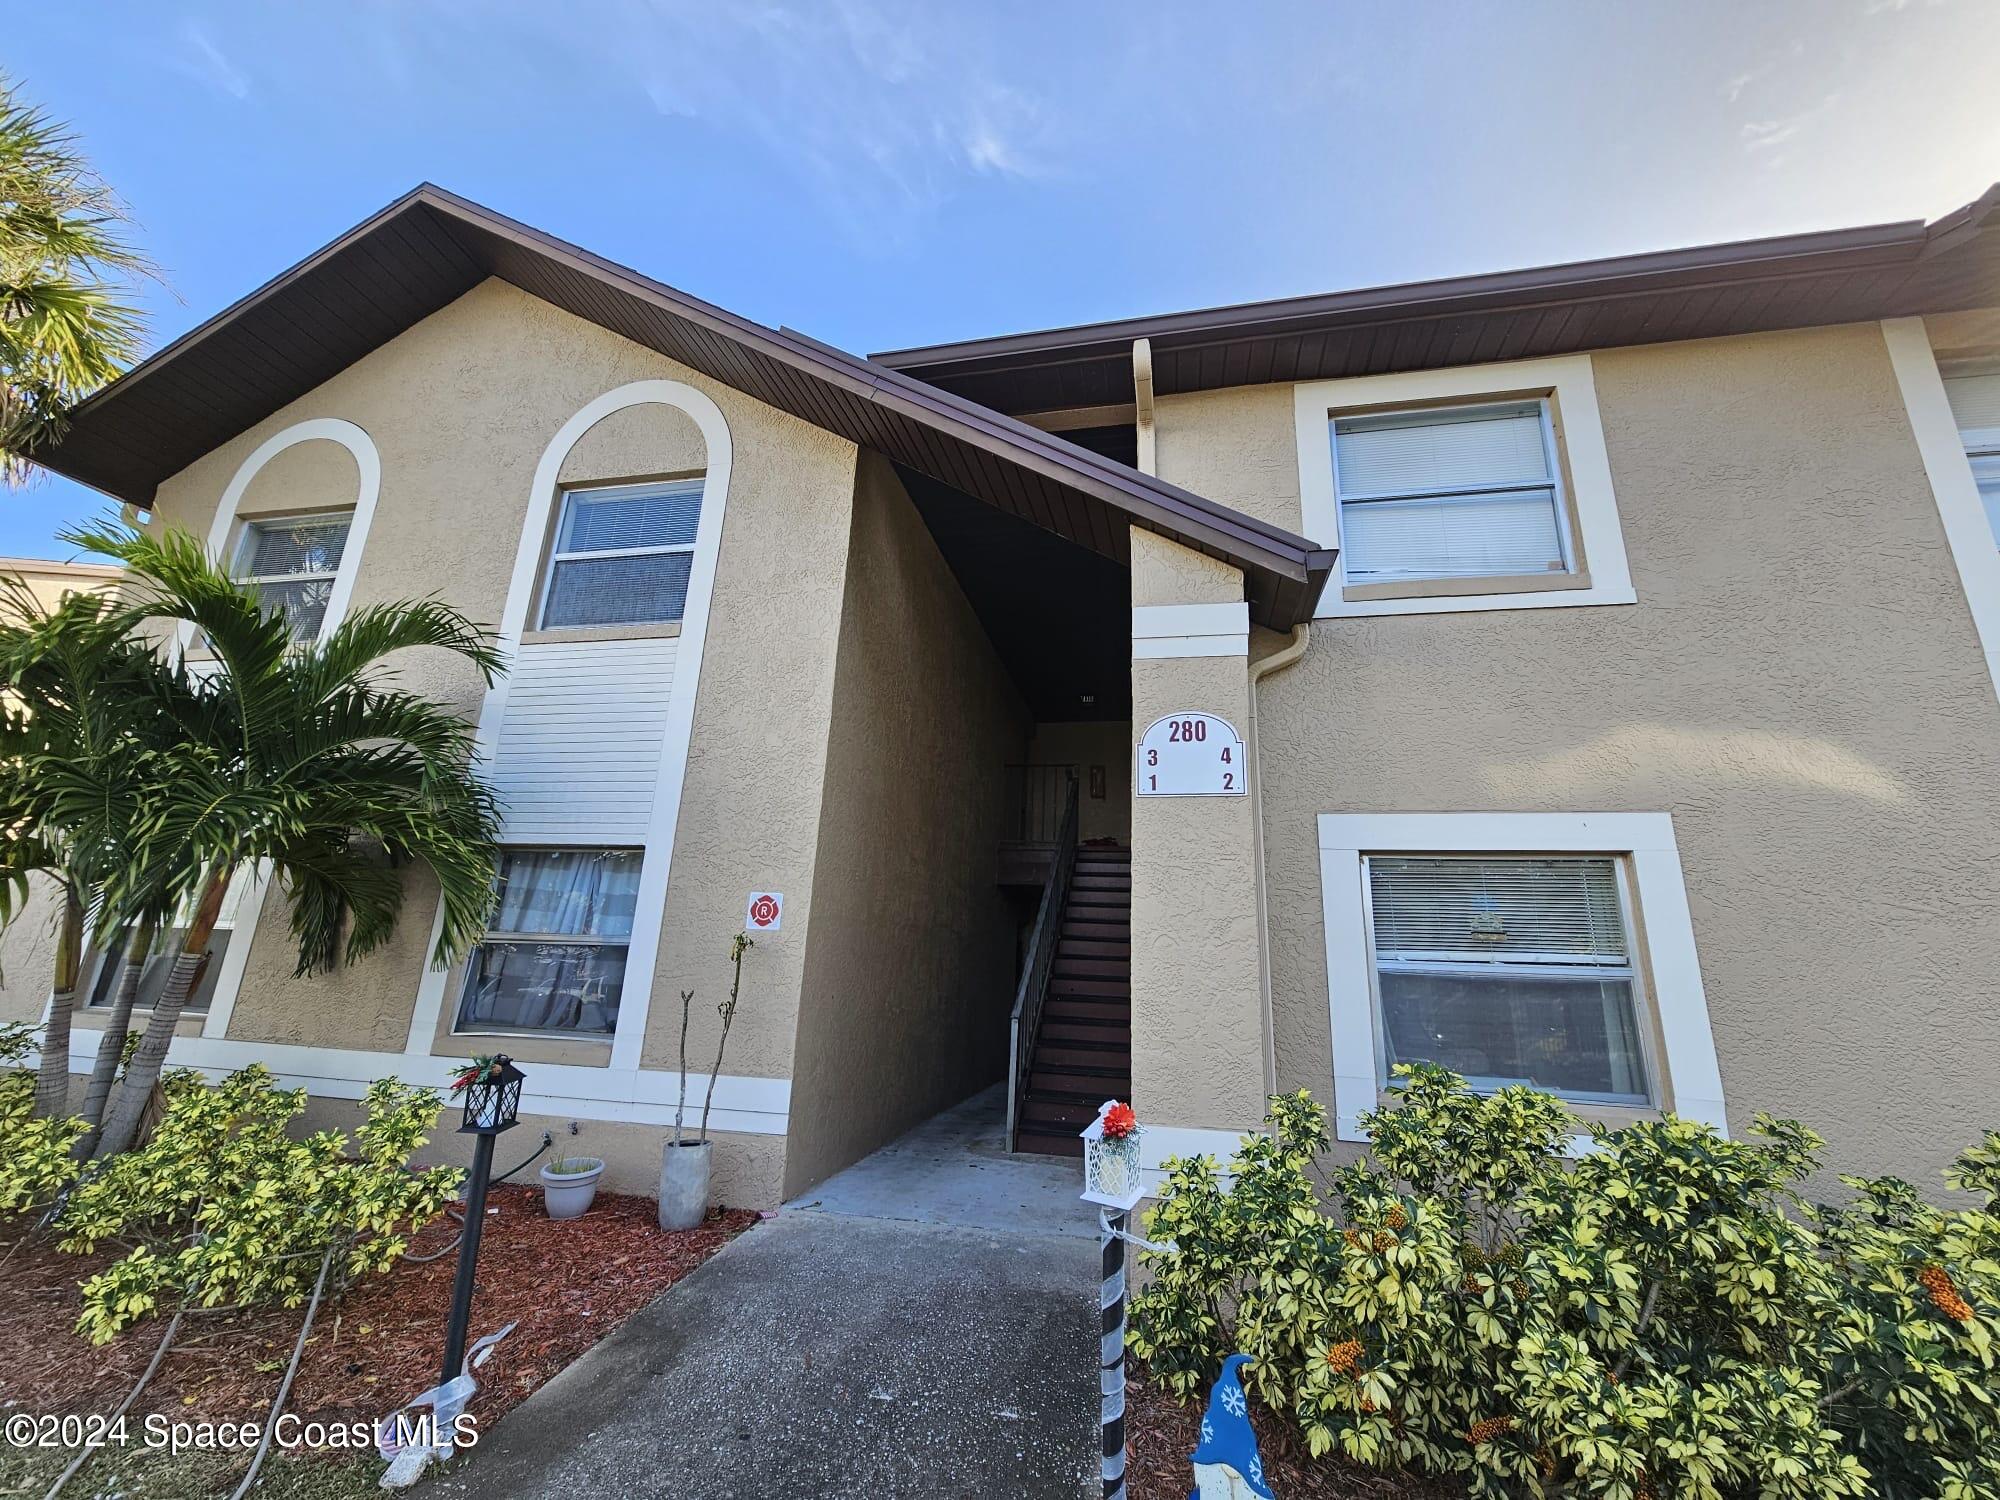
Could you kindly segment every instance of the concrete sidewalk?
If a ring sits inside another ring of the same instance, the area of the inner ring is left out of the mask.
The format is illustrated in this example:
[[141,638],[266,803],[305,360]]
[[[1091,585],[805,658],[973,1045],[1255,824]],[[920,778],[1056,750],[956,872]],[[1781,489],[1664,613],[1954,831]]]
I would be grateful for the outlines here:
[[[966,1215],[991,1221],[996,1202],[1010,1209],[1027,1232],[929,1221],[925,1184],[910,1174],[924,1148],[887,1148],[877,1176],[839,1180],[740,1237],[535,1394],[482,1441],[462,1469],[421,1486],[417,1495],[616,1496],[623,1500],[783,1500],[830,1496],[985,1496],[1083,1500],[1097,1495],[1097,1245],[1056,1202],[1047,1162],[997,1157],[976,1170],[985,1194],[971,1193],[950,1153],[936,1156],[937,1188]],[[920,1196],[896,1198],[891,1181]]]

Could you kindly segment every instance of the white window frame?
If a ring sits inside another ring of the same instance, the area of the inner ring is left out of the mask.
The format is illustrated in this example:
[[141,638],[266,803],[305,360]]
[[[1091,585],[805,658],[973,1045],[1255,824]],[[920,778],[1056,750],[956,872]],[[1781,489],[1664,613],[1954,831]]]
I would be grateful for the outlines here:
[[[488,944],[507,945],[542,943],[569,946],[613,947],[626,949],[628,977],[639,917],[636,912],[634,932],[621,939],[582,934],[485,930],[458,968],[459,984],[453,1002],[452,1036],[459,1037],[503,1037],[611,1044],[618,1033],[617,1017],[608,1031],[588,1031],[551,1027],[494,1027],[468,1023],[465,1014],[469,984],[480,949]],[[640,881],[644,880],[646,851],[643,845],[608,843],[596,836],[581,836],[577,838],[500,844],[493,876],[498,883],[501,863],[511,855],[557,852],[572,853],[626,853],[640,857]],[[621,983],[619,1013],[622,1017],[625,986]]]
[[[322,638],[330,627],[329,621],[333,608],[333,593],[339,583],[347,552],[354,542],[356,512],[352,509],[335,509],[298,515],[256,516],[244,518],[238,539],[232,575],[237,582],[260,586],[270,583],[324,582],[328,589],[328,601],[322,612],[320,628],[313,638]],[[332,569],[313,572],[254,574],[248,572],[256,536],[261,532],[290,530],[342,521],[347,527],[340,558]],[[307,638],[295,634],[303,643]]]
[[[1344,567],[1323,594],[1317,615],[1333,618],[1635,603],[1589,355],[1574,355],[1473,366],[1301,383],[1293,387],[1303,529],[1321,544],[1339,547],[1340,519],[1332,425],[1337,416],[1432,406],[1474,406],[1540,398],[1564,539],[1565,560],[1573,570],[1580,551],[1589,586],[1540,589],[1510,584],[1505,589],[1395,598],[1345,599],[1343,589],[1381,580],[1345,580]],[[1550,403],[1560,410],[1568,471],[1558,461],[1551,433]],[[1477,591],[1480,579],[1448,578],[1436,582]]]
[[1966,435],[1958,428],[1924,321],[1920,316],[1885,320],[1881,328],[1904,405],[1996,694],[2000,696],[2000,554],[1971,469]]
[[[1337,1139],[1356,1143],[1368,1139],[1359,1119],[1381,1103],[1381,1051],[1366,856],[1446,854],[1609,855],[1626,870],[1626,920],[1645,934],[1646,981],[1635,986],[1635,1003],[1651,1002],[1638,1019],[1653,1093],[1661,1107],[1728,1131],[1725,1102],[1671,815],[1663,813],[1323,813],[1318,818]],[[1657,1032],[1658,1049],[1644,1039],[1649,1019]]]
[[[692,555],[696,552],[700,533],[699,512],[707,503],[706,476],[609,485],[591,485],[568,488],[560,493],[547,561],[535,614],[536,630],[563,631],[583,631],[678,624],[686,618],[687,606],[685,595],[681,614],[670,620],[644,620],[595,624],[549,624],[547,617],[558,567],[561,563],[682,553]],[[698,486],[697,541],[603,550],[565,551],[557,550],[573,503],[579,497],[655,492],[691,485]]]

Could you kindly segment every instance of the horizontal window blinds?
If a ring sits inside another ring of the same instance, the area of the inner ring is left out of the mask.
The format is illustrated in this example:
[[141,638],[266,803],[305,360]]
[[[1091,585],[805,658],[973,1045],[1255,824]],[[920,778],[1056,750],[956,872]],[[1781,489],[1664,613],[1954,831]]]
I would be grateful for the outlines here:
[[702,504],[703,481],[694,480],[637,489],[627,488],[572,492],[568,494],[563,523],[555,548],[558,553],[599,552],[694,544]]
[[1376,952],[1382,958],[1555,962],[1623,968],[1629,961],[1615,864],[1609,857],[1511,858],[1372,856],[1368,864]]
[[1336,419],[1336,455],[1342,498],[1433,493],[1442,490],[1550,483],[1539,402]]
[[243,577],[259,578],[303,574],[329,574],[337,572],[349,530],[349,520],[342,518],[295,522],[257,522],[250,525],[244,563],[239,571]]
[[1945,377],[1944,385],[1957,425],[1961,430],[1982,429],[2000,429],[2000,372]]
[[1560,516],[1540,401],[1336,419],[1333,425],[1344,571],[1349,582],[1506,576],[1567,571]]
[[1493,577],[1563,571],[1553,492],[1545,490],[1347,504],[1341,513],[1347,577],[1352,581],[1416,578]]

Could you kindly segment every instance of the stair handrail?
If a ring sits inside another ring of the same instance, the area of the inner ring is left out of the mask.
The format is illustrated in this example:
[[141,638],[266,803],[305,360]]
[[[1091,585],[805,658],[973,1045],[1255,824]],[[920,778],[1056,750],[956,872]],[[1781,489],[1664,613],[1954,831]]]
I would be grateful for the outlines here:
[[1045,881],[1011,1015],[1010,1060],[1007,1124],[1007,1150],[1018,1150],[1018,1135],[1046,991],[1060,939],[1061,926],[1071,884],[1078,843],[1079,785],[1073,771],[1068,781],[1063,812],[1050,869]]

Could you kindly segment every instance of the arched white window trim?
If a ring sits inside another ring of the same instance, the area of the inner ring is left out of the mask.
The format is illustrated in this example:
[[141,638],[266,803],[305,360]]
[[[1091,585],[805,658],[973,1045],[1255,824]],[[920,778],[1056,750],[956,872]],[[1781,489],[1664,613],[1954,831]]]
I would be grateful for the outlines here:
[[[553,437],[536,466],[499,633],[499,647],[509,659],[516,657],[532,604],[544,546],[558,494],[558,478],[565,459],[585,434],[607,417],[635,406],[658,405],[679,409],[694,421],[705,443],[706,467],[702,506],[677,652],[673,689],[663,737],[618,1018],[605,1085],[634,1098],[649,1013],[654,973],[731,469],[732,444],[726,418],[711,397],[684,382],[658,379],[633,382],[598,395],[568,419]],[[450,974],[427,969],[419,989],[406,1048],[411,1057],[430,1056]],[[489,761],[495,749],[510,690],[505,676],[486,696],[477,727],[479,754]]]
[[[313,418],[284,429],[267,439],[242,461],[224,489],[206,540],[210,554],[225,563],[242,499],[259,473],[280,453],[307,441],[333,441],[347,450],[356,463],[358,479],[353,516],[320,630],[321,640],[345,617],[379,495],[381,466],[378,450],[366,431],[356,424],[339,418]],[[202,1026],[202,1037],[226,1037],[268,885],[267,875],[259,869],[240,901],[236,922]],[[176,630],[179,647],[184,651],[192,640],[193,627],[185,622]]]

